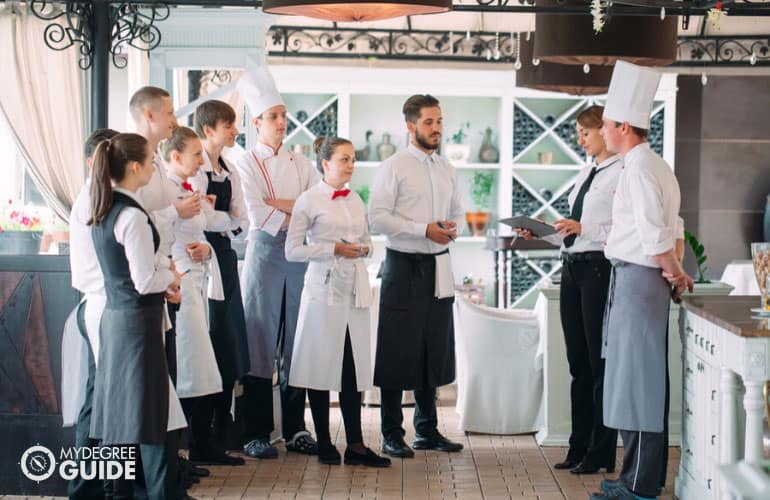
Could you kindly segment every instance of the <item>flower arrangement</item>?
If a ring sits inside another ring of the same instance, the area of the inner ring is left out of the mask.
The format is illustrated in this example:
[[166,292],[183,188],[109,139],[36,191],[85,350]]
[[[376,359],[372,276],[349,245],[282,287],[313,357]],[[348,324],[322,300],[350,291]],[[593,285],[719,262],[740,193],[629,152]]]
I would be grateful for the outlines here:
[[590,11],[593,19],[593,28],[594,32],[598,34],[602,31],[605,24],[605,16],[606,0],[592,0],[591,5]]
[[42,219],[39,207],[17,205],[13,200],[9,199],[3,206],[2,211],[0,211],[0,231],[42,231]]

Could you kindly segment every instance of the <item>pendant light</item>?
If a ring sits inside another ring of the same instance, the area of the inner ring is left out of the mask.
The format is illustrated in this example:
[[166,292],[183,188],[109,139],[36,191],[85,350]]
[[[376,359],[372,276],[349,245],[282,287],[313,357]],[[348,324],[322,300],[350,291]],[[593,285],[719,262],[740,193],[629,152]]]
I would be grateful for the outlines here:
[[374,21],[398,17],[445,12],[450,10],[452,6],[452,0],[431,0],[409,1],[401,0],[381,1],[357,1],[341,2],[337,0],[301,0],[297,1],[285,0],[263,0],[262,5],[264,12],[274,14],[295,15],[337,22],[364,21]]
[[[590,65],[592,72],[595,65],[612,65],[619,59],[645,66],[664,66],[676,61],[677,41],[677,16],[631,16],[613,15],[607,20],[599,33],[594,33],[592,15],[537,14],[535,19],[537,38],[534,48],[534,55],[542,61],[565,64]],[[579,0],[538,0],[538,7],[553,7],[583,5]]]
[[607,92],[612,73],[612,66],[591,66],[587,74],[582,66],[560,64],[541,61],[534,57],[533,47],[536,39],[540,34],[536,32],[532,37],[519,36],[519,54],[520,68],[516,73],[516,86],[548,91],[559,92],[575,95],[592,95],[603,94]]

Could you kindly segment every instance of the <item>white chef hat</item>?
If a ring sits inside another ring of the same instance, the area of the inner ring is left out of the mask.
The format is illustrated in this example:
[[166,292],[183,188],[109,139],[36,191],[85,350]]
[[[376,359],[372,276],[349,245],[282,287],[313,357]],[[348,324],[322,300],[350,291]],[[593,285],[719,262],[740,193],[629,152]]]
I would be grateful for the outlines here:
[[244,73],[238,82],[237,89],[246,103],[253,116],[258,116],[271,107],[284,104],[282,99],[276,87],[274,80],[267,67],[262,66],[250,70]]
[[609,87],[607,99],[603,114],[604,118],[620,122],[627,122],[633,126],[649,130],[651,114],[655,96],[661,76],[659,72],[646,67],[638,66],[624,61],[618,60],[615,65]]

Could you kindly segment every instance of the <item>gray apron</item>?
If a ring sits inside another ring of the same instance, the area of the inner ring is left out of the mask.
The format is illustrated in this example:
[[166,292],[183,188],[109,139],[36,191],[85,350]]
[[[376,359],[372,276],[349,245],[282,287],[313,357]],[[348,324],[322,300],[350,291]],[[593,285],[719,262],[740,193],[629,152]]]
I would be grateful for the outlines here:
[[604,383],[603,414],[604,425],[616,429],[659,433],[664,431],[667,370],[667,332],[671,293],[670,284],[661,276],[661,269],[642,266],[622,261],[612,260],[613,267],[607,304],[604,317],[602,355],[606,360]]
[[[284,374],[289,374],[297,320],[307,263],[288,262],[285,257],[285,248],[286,231],[279,231],[275,237],[261,231],[251,231],[246,251],[243,272],[242,292],[250,361],[249,375],[270,379],[274,373],[277,349],[282,348]],[[285,298],[285,318],[283,346],[278,346],[282,307]]]

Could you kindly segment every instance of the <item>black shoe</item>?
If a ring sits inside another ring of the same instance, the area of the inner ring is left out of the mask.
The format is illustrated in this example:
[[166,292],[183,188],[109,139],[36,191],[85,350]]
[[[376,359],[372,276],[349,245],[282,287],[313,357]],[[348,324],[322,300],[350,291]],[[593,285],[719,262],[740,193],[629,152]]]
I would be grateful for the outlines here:
[[588,463],[584,461],[569,471],[573,474],[594,474],[598,472],[601,468],[605,468],[607,473],[614,473],[615,465],[614,463],[609,465],[601,466],[596,465]]
[[274,459],[278,457],[278,449],[271,445],[269,441],[264,439],[255,439],[244,445],[243,450],[246,455],[253,458],[268,459]]
[[575,468],[580,464],[585,453],[575,453],[573,449],[570,449],[565,460],[559,463],[554,464],[553,468],[558,470],[571,469]]
[[389,467],[391,464],[391,460],[386,457],[381,457],[368,448],[366,448],[366,453],[362,454],[357,453],[348,448],[347,447],[344,457],[344,463],[347,465],[361,465],[369,467],[380,468]]
[[382,452],[396,458],[414,458],[414,452],[405,442],[401,436],[396,438],[383,438]]
[[449,452],[460,452],[464,447],[464,445],[460,443],[451,442],[437,431],[433,435],[429,437],[418,435],[416,435],[413,444],[413,448],[417,450],[431,450]]
[[194,465],[188,460],[182,457],[179,457],[179,466],[181,471],[192,477],[207,477],[210,475],[210,471],[206,468],[198,467]]
[[202,452],[194,450],[190,450],[189,457],[190,462],[195,465],[211,465],[234,466],[240,466],[245,464],[245,462],[242,458],[228,455],[227,453],[222,450],[215,450],[212,449]]
[[318,459],[320,463],[328,465],[341,465],[341,456],[338,450],[331,443],[326,445],[318,445]]
[[287,451],[296,452],[309,455],[317,455],[319,450],[317,442],[313,439],[308,431],[300,431],[295,434],[292,439],[286,442],[286,447]]

